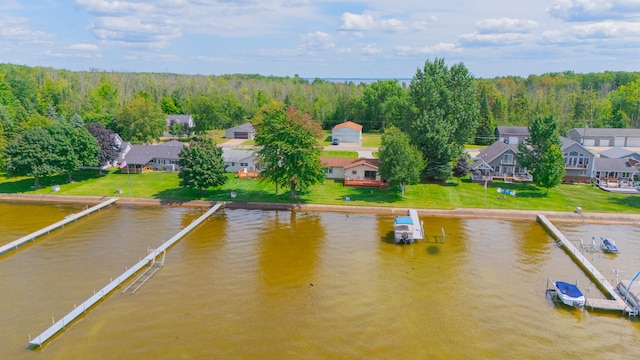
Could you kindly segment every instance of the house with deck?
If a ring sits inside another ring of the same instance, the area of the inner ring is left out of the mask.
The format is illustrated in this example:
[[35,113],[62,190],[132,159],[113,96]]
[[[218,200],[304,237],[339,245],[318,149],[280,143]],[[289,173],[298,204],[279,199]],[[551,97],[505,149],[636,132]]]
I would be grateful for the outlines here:
[[362,138],[362,125],[349,121],[345,122],[334,126],[332,130],[332,139],[337,139],[341,142],[350,143],[356,143],[361,142]]
[[568,137],[573,140],[586,147],[640,147],[640,129],[599,128],[586,128],[577,128],[571,129],[568,133]]
[[526,139],[530,137],[529,130],[527,126],[497,126],[495,130],[495,139],[502,142],[506,144],[525,144]]
[[255,137],[255,129],[251,123],[245,123],[225,130],[225,138],[230,139],[242,139],[253,140]]
[[586,183],[590,183],[593,176],[593,173],[596,155],[574,140],[564,137],[560,137],[562,145],[561,149],[563,152],[565,163],[565,175],[564,180],[565,182]]
[[356,159],[350,158],[328,158],[324,157],[320,160],[325,167],[326,178],[339,180],[342,179],[345,186],[381,187],[386,187],[387,183],[380,176],[378,171],[380,163],[380,159],[360,158]]
[[508,144],[500,140],[498,140],[491,145],[481,150],[473,160],[470,173],[472,181],[485,181],[502,180],[506,182],[519,181],[533,181],[532,177],[529,173],[526,168],[520,166],[517,161],[518,148],[516,144]]
[[631,150],[624,148],[616,147],[618,148],[613,148],[600,152],[599,154],[601,158],[619,158],[617,159],[632,158],[636,163],[640,163],[640,152]]
[[263,169],[257,164],[255,151],[251,150],[243,150],[227,149],[223,149],[223,159],[225,166],[225,170],[228,172],[232,172],[236,173],[240,170],[244,172],[258,172]]
[[164,171],[173,172],[179,170],[179,155],[186,144],[173,140],[168,142],[155,145],[131,145],[130,149],[123,157],[120,167],[121,173],[135,174],[150,171]]
[[604,158],[600,157],[595,159],[594,170],[594,180],[596,184],[602,187],[615,188],[631,188],[634,184],[634,179],[638,171],[635,160],[631,158],[615,159],[617,158]]

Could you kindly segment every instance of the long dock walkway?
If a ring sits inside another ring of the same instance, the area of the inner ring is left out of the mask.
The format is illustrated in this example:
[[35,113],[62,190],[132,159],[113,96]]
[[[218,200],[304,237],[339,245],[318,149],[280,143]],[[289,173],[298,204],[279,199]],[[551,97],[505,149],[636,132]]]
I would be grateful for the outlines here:
[[87,311],[98,302],[106,297],[116,288],[139,271],[146,265],[155,260],[157,255],[165,251],[190,231],[197,226],[220,208],[222,204],[218,203],[194,221],[144,258],[108,284],[70,312],[39,335],[30,340],[30,347],[34,348],[41,346],[59,332]]
[[623,311],[628,308],[626,304],[618,295],[614,287],[590,262],[585,256],[583,256],[579,249],[574,246],[565,235],[561,232],[543,215],[538,215],[537,219],[551,234],[562,246],[569,255],[600,288],[605,290],[605,294],[611,299],[596,299],[586,298],[586,306],[595,309],[617,311]]
[[0,246],[0,255],[10,250],[17,249],[21,246],[30,241],[34,241],[38,237],[49,233],[54,230],[64,226],[70,223],[112,204],[119,200],[116,198],[110,198],[110,199],[99,204],[84,210],[78,213],[72,214],[67,216],[62,220],[18,239],[2,246]]

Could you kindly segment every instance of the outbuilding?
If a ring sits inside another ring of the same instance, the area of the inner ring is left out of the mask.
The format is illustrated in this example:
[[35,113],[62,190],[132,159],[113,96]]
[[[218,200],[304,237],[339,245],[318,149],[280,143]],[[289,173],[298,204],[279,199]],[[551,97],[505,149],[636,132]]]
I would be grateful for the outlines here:
[[255,137],[255,129],[251,123],[245,123],[225,130],[225,138],[230,139],[244,139],[253,140]]
[[351,143],[359,143],[362,139],[362,125],[350,121],[346,121],[333,127],[332,132],[332,139],[336,139],[340,142]]

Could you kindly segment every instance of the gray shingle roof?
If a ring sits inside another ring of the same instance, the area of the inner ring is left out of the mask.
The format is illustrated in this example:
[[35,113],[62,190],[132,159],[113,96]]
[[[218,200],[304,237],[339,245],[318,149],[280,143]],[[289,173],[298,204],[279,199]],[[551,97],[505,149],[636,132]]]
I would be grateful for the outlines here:
[[[640,137],[640,129],[632,129],[610,128],[586,128],[586,136],[625,136]],[[574,128],[573,130],[577,132],[580,136],[584,136],[585,132],[585,128]]]
[[225,130],[227,131],[231,131],[248,132],[255,132],[255,130],[252,124],[250,123],[245,123],[237,126]]
[[489,163],[494,159],[502,154],[509,149],[512,149],[517,155],[518,151],[518,146],[515,144],[506,144],[501,141],[496,141],[491,145],[481,150],[478,154],[474,159],[477,161],[483,161]]
[[502,136],[509,136],[528,137],[529,135],[529,131],[527,126],[497,126],[496,131]]
[[633,173],[638,170],[626,159],[602,158],[596,158],[594,162],[594,171],[604,171],[627,172]]
[[125,161],[131,165],[144,165],[148,163],[153,159],[168,159],[177,160],[179,159],[179,155],[185,145],[175,140],[166,143],[155,145],[133,145],[130,151],[125,156]]
[[634,153],[633,152],[624,148],[615,147],[604,151],[600,152],[600,156],[604,158],[614,158],[618,159],[625,158],[630,156]]

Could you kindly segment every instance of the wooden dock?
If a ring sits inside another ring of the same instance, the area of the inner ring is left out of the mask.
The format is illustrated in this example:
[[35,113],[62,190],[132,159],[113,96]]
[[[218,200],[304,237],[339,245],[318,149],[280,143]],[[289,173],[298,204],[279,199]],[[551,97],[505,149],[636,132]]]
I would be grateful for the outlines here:
[[585,273],[605,294],[610,299],[598,299],[586,298],[586,308],[614,311],[623,311],[628,308],[627,304],[621,298],[616,291],[614,286],[594,267],[586,257],[582,255],[581,251],[572,244],[566,236],[559,231],[544,215],[538,215],[537,219],[545,228],[558,242],[569,256],[582,268]]
[[113,280],[103,288],[94,294],[89,298],[51,326],[33,339],[29,339],[30,348],[40,347],[46,342],[89,310],[97,303],[106,297],[115,289],[147,265],[153,266],[155,260],[157,256],[165,251],[190,231],[218,210],[223,205],[218,203],[201,216],[156,249],[152,251],[143,259],[127,270],[117,278]]
[[114,203],[119,200],[116,198],[110,198],[110,199],[99,204],[84,210],[78,213],[72,214],[67,216],[62,220],[55,223],[18,239],[2,246],[0,246],[0,255],[10,250],[17,249],[21,246],[30,241],[34,241],[38,237],[49,233],[54,230],[65,226],[66,225],[103,208]]

